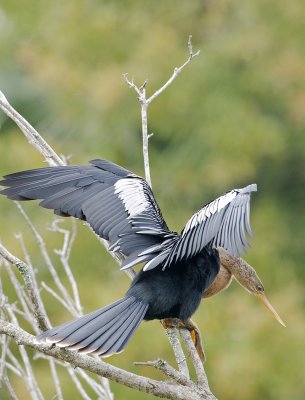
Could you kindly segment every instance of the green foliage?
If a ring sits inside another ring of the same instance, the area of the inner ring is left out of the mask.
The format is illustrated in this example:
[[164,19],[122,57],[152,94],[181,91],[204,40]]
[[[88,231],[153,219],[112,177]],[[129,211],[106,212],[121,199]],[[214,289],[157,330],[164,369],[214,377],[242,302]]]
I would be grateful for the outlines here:
[[[287,324],[284,330],[267,316],[257,301],[236,285],[221,295],[204,302],[195,317],[203,331],[208,360],[206,366],[213,391],[220,399],[302,399],[305,393],[304,378],[304,274],[305,88],[305,9],[301,0],[256,0],[251,2],[196,0],[178,3],[171,0],[156,3],[149,1],[62,1],[9,0],[0,6],[0,86],[14,106],[38,129],[57,152],[72,156],[71,163],[84,163],[95,157],[110,159],[143,175],[139,108],[135,95],[122,80],[125,71],[139,83],[149,78],[148,93],[153,93],[187,57],[187,35],[193,34],[194,49],[200,48],[202,53],[149,109],[149,130],[155,134],[150,143],[151,167],[154,191],[170,227],[179,230],[194,211],[207,201],[229,189],[256,181],[260,191],[253,197],[252,217],[255,239],[247,260],[256,268],[266,287],[267,293]],[[103,252],[95,238],[79,224],[79,236],[73,252],[73,268],[79,284],[85,312],[117,299],[127,289],[128,282],[108,255]],[[109,359],[114,364],[130,370],[159,377],[159,373],[133,366],[132,361],[161,357],[174,361],[159,322],[152,322],[141,326],[134,339],[123,354]],[[41,156],[29,146],[15,126],[0,114],[0,174],[42,166]],[[26,228],[12,203],[0,199],[1,240],[15,253],[20,252],[12,233]],[[27,205],[27,209],[42,231],[50,217],[49,211],[37,211],[37,205]],[[143,395],[113,384],[118,399],[143,399]],[[59,307],[48,305],[54,324],[64,319]],[[45,393],[55,394],[41,367],[38,375],[45,381]],[[66,398],[75,398],[73,388],[65,387]],[[35,263],[35,245],[30,241],[30,247]],[[48,233],[50,246],[56,240]]]

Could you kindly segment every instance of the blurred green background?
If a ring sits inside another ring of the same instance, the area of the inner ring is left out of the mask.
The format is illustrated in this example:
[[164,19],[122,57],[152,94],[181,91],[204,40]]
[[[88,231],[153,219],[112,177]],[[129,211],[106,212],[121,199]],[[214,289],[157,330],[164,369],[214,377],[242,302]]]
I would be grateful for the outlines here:
[[[305,315],[304,279],[305,217],[305,8],[302,0],[255,0],[248,2],[233,0],[201,0],[152,2],[147,0],[103,1],[91,0],[83,1],[3,0],[0,6],[0,87],[17,110],[32,123],[57,152],[71,157],[70,163],[84,163],[93,158],[109,159],[143,175],[140,114],[136,96],[123,81],[122,74],[127,72],[139,85],[148,77],[147,94],[152,94],[187,57],[187,37],[192,33],[194,49],[201,48],[201,53],[166,92],[153,103],[149,110],[149,131],[155,133],[150,142],[151,171],[154,192],[169,226],[179,231],[191,214],[206,202],[232,188],[256,182],[259,190],[253,197],[251,217],[255,237],[252,248],[245,257],[256,269],[265,285],[267,295],[288,326],[285,330],[269,316],[257,301],[235,283],[223,294],[204,301],[194,318],[202,330],[207,357],[206,368],[212,390],[219,399],[301,400],[305,398]],[[79,223],[79,231],[71,262],[78,282],[85,313],[119,298],[128,287],[128,280],[90,232]],[[133,361],[150,360],[160,357],[174,363],[170,347],[159,322],[143,323],[123,354],[110,358],[109,362],[128,370],[160,378],[157,372],[133,365]],[[0,112],[0,174],[43,166],[43,159],[26,141],[18,128]],[[13,252],[21,257],[22,253],[14,236],[15,232],[24,231],[33,262],[40,270],[41,279],[47,280],[37,248],[23,220],[13,203],[0,198],[0,240]],[[51,249],[61,241],[46,229],[52,218],[52,212],[38,209],[37,204],[26,204],[26,208]],[[36,372],[48,399],[55,394],[46,364],[37,360]],[[111,383],[116,399],[149,399],[153,397]],[[55,300],[48,303],[49,316],[55,325],[68,317]],[[76,391],[63,371],[61,377],[66,399],[75,399]],[[19,397],[26,400],[23,383],[16,378],[13,382]],[[1,399],[8,395],[0,388]]]

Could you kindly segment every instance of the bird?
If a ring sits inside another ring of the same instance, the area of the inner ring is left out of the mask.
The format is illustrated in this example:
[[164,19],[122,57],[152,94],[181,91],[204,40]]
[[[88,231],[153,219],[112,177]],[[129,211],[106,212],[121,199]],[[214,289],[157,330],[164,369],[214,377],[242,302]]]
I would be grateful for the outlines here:
[[[36,337],[36,341],[51,343],[83,353],[90,353],[105,357],[122,352],[141,322],[157,319],[169,324],[171,320],[178,320],[193,333],[192,337],[200,354],[201,346],[199,333],[191,318],[203,298],[212,296],[228,286],[233,276],[249,291],[256,294],[264,303],[263,286],[257,275],[248,267],[233,269],[229,262],[238,258],[250,246],[248,240],[252,235],[250,224],[250,194],[257,191],[256,183],[241,188],[231,190],[205,205],[190,218],[180,233],[172,231],[168,228],[152,191],[145,179],[114,163],[106,160],[94,159],[86,165],[45,167],[6,175],[0,183],[5,188],[0,193],[12,200],[23,201],[39,199],[42,207],[53,210],[55,214],[65,217],[71,216],[87,222],[97,235],[109,242],[109,251],[121,254],[124,259],[120,269],[125,270],[140,264],[144,265],[135,276],[124,297],[107,306],[41,333]],[[265,299],[265,304],[280,323],[280,317]]]

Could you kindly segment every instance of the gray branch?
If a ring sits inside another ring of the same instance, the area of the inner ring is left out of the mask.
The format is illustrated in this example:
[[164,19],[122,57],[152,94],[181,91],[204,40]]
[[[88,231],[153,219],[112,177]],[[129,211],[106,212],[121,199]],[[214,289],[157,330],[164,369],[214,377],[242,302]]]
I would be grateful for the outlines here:
[[165,381],[158,381],[131,373],[109,364],[90,356],[77,353],[77,352],[59,348],[55,346],[47,344],[36,344],[35,337],[29,334],[16,325],[0,319],[0,333],[7,335],[14,339],[19,346],[26,346],[40,352],[59,360],[66,362],[76,368],[78,367],[127,386],[138,390],[145,393],[149,393],[161,397],[176,400],[196,400],[215,399],[207,387],[198,384],[196,385],[191,381],[185,379],[184,384],[175,384]]
[[50,146],[39,134],[10,104],[7,100],[1,90],[0,92],[0,106],[3,111],[17,124],[28,140],[28,142],[36,148],[43,156],[47,162],[51,166],[64,165],[63,161],[54,151]]
[[39,295],[37,289],[33,283],[32,274],[28,265],[13,255],[0,243],[0,255],[12,264],[16,266],[23,278],[32,303],[33,307],[34,314],[41,330],[44,330],[48,329],[48,323],[44,312],[44,308],[41,303]]

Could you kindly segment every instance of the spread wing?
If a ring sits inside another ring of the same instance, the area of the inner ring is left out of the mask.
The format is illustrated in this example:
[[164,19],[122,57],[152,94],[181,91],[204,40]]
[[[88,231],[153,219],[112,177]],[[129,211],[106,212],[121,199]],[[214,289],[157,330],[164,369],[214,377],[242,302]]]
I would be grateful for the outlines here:
[[246,247],[250,247],[246,237],[252,235],[249,221],[250,207],[250,193],[257,190],[256,183],[240,189],[235,189],[214,200],[195,213],[187,223],[181,234],[171,239],[165,247],[165,242],[161,245],[162,251],[153,259],[144,266],[145,271],[151,269],[163,262],[162,266],[165,268],[171,264],[176,263],[182,260],[191,258],[203,250],[203,248],[209,244],[216,247],[220,246],[225,248],[231,255],[239,257],[240,253],[244,252]]
[[73,216],[87,222],[99,236],[109,241],[110,250],[122,253],[126,258],[122,267],[127,268],[142,262],[150,260],[156,254],[150,253],[138,255],[148,248],[162,243],[166,238],[174,235],[169,231],[149,186],[144,179],[117,165],[105,160],[93,160],[89,166],[70,166],[41,168],[17,173],[5,176],[0,185],[8,187],[0,192],[12,200],[23,200],[42,199],[40,205],[46,208],[53,209],[56,214],[63,216]]

